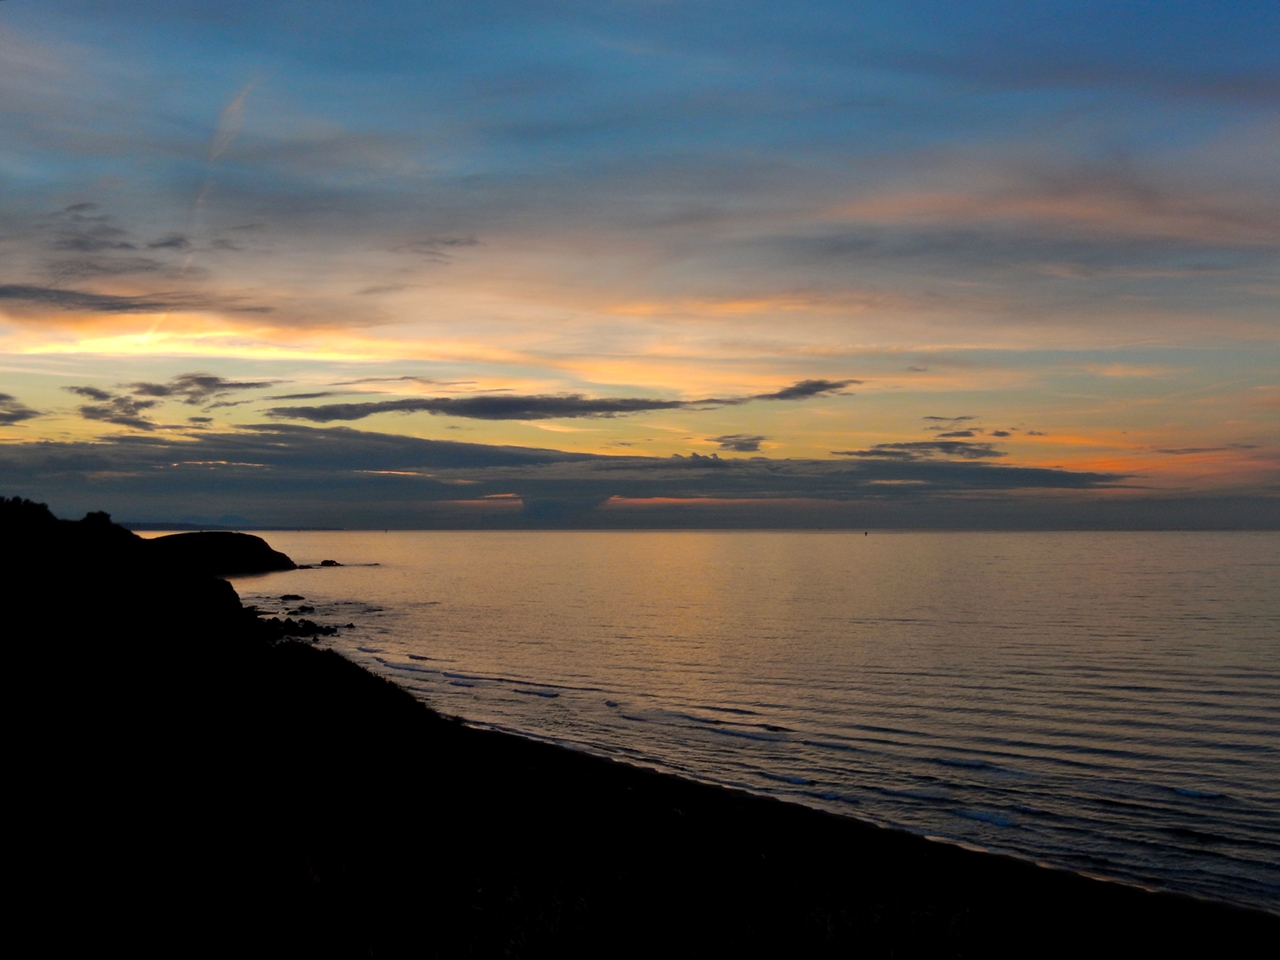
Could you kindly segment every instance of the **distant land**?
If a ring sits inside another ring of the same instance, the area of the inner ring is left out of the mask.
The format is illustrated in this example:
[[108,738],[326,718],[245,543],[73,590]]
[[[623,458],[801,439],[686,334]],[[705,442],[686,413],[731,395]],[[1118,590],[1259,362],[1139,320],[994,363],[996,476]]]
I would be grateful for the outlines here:
[[252,530],[256,531],[287,530],[297,531],[304,530],[329,531],[346,529],[342,527],[306,527],[271,525],[263,526],[239,524],[215,523],[171,522],[124,521],[118,525],[127,530],[144,532],[171,531],[235,531]]
[[[566,529],[585,530],[706,529],[985,531],[1280,531],[1280,498],[1241,497],[1088,499],[1052,502],[1007,496],[979,499],[951,497],[888,500],[738,499],[634,500],[610,499],[603,503],[509,498],[485,501],[434,500],[350,502],[326,505],[339,522],[316,522],[324,512],[315,503],[298,506],[273,500],[237,505],[254,516],[241,522],[223,519],[200,520],[126,519],[120,525],[135,531],[222,530],[339,530],[343,529],[472,530]],[[75,514],[79,506],[60,511]]]

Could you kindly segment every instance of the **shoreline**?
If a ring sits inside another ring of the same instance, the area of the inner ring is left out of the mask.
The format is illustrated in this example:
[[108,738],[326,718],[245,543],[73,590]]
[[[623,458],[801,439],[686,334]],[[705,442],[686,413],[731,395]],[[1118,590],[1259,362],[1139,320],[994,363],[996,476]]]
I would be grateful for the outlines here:
[[25,606],[44,613],[38,640],[15,649],[19,717],[16,867],[25,880],[18,913],[58,947],[123,943],[139,954],[223,954],[252,940],[256,952],[329,956],[689,956],[754,955],[989,956],[1113,949],[1236,952],[1280,931],[1280,917],[1244,907],[1139,888],[944,842],[775,798],[706,783],[443,717],[397,686],[331,651],[290,639],[245,608],[226,580],[157,562],[137,538],[104,518],[70,523],[49,518],[3,528],[11,545],[2,572]]
[[[684,910],[681,929],[698,929],[705,942],[691,954],[770,947],[765,953],[804,942],[811,951],[858,948],[879,955],[926,953],[954,956],[1014,954],[1052,929],[1058,944],[1041,943],[1038,953],[1075,952],[1106,942],[1181,952],[1194,944],[1218,948],[1279,930],[1278,918],[1251,909],[1166,891],[1153,891],[989,851],[981,851],[742,790],[698,782],[506,733],[459,725],[452,732],[465,754],[521,767],[524,783],[535,782],[540,801],[509,815],[517,821],[498,846],[539,862],[557,852],[565,857],[559,868],[540,871],[541,879],[576,888],[606,862],[644,878],[609,896],[596,894],[606,915],[625,902],[626,927],[634,926],[635,903],[662,881],[673,887],[655,897],[663,911]],[[553,823],[564,830],[568,818],[576,830],[607,836],[604,856],[573,839],[549,848],[530,837]],[[701,872],[707,883],[688,884],[674,865]],[[753,910],[768,905],[777,912],[772,922],[761,922]],[[497,785],[471,770],[475,792]],[[690,895],[705,900],[687,916]],[[511,890],[526,898],[530,892],[517,881]],[[637,833],[641,840],[619,836],[620,830]],[[745,905],[738,898],[744,886],[751,902]],[[500,818],[492,808],[482,821]],[[716,918],[733,917],[726,927]]]
[[[439,714],[427,701],[418,699],[410,690],[404,690],[430,712],[470,729],[531,742],[635,770],[753,799],[779,803],[843,820],[849,820],[861,826],[955,848],[975,855],[1008,861],[1013,864],[1033,867],[1051,873],[1059,873],[1152,895],[1182,898],[1207,905],[1280,918],[1280,903],[1270,910],[1253,904],[1235,902],[1190,891],[1184,891],[1053,863],[1011,850],[994,849],[969,841],[923,831],[806,802],[799,795],[767,794],[747,787],[724,783],[661,767],[641,764],[565,741],[551,739],[509,728],[497,727],[456,715]],[[392,679],[383,677],[347,657],[335,648],[334,652],[362,670],[399,687]]]
[[661,767],[642,764],[568,742],[545,738],[537,735],[469,720],[463,716],[439,714],[427,701],[418,699],[411,691],[351,660],[335,649],[334,653],[363,671],[378,677],[407,693],[432,714],[466,729],[513,739],[619,766],[643,774],[672,779],[696,787],[723,792],[746,800],[780,804],[854,824],[861,828],[885,831],[890,834],[951,848],[973,855],[1003,861],[1017,868],[1033,868],[1051,874],[1060,874],[1099,884],[1110,885],[1137,893],[1187,900],[1210,907],[1270,916],[1280,921],[1280,903],[1270,910],[1251,904],[1235,902],[1189,891],[1183,891],[1134,880],[1062,866],[1014,851],[989,848],[973,842],[923,831],[806,802],[798,796],[757,792],[748,787],[724,783]]

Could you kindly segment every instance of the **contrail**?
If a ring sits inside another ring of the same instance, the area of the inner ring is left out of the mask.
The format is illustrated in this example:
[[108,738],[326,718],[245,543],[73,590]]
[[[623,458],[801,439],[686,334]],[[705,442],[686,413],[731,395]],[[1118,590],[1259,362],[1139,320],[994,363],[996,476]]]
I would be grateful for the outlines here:
[[257,82],[256,78],[247,84],[222,110],[210,147],[207,159],[211,163],[228,148],[238,133],[243,119],[244,105],[248,95]]
[[[222,110],[209,147],[206,160],[208,169],[204,180],[192,204],[187,221],[185,235],[192,236],[198,233],[203,206],[214,185],[213,171],[212,167],[217,158],[229,148],[241,128],[245,103],[249,94],[257,82],[256,78],[243,87],[227,104]],[[188,249],[181,271],[184,275],[192,263],[195,251],[193,247]]]

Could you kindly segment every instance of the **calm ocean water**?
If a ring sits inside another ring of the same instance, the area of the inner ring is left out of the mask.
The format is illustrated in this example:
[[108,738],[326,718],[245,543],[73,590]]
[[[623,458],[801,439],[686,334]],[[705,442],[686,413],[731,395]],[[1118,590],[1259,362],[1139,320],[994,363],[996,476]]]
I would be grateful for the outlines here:
[[331,558],[348,565],[235,580],[244,601],[283,613],[282,594],[301,594],[317,621],[357,625],[327,643],[399,683],[439,710],[484,725],[1096,875],[1280,911],[1280,533],[853,534],[842,532],[277,532],[266,539],[304,564]]

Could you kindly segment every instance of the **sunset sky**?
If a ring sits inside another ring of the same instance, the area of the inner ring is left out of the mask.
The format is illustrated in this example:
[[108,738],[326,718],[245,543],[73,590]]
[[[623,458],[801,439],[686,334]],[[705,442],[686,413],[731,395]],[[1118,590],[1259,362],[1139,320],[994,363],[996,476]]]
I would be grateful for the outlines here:
[[592,2],[196,2],[192,0],[4,0],[0,19],[0,493],[45,500],[60,513],[105,508],[121,519],[304,525],[430,525],[462,514],[560,522],[689,504],[750,523],[775,509],[805,524],[970,516],[981,526],[1012,502],[1027,525],[1062,510],[1161,526],[1186,509],[1236,525],[1280,523],[1280,4],[1272,2]]

